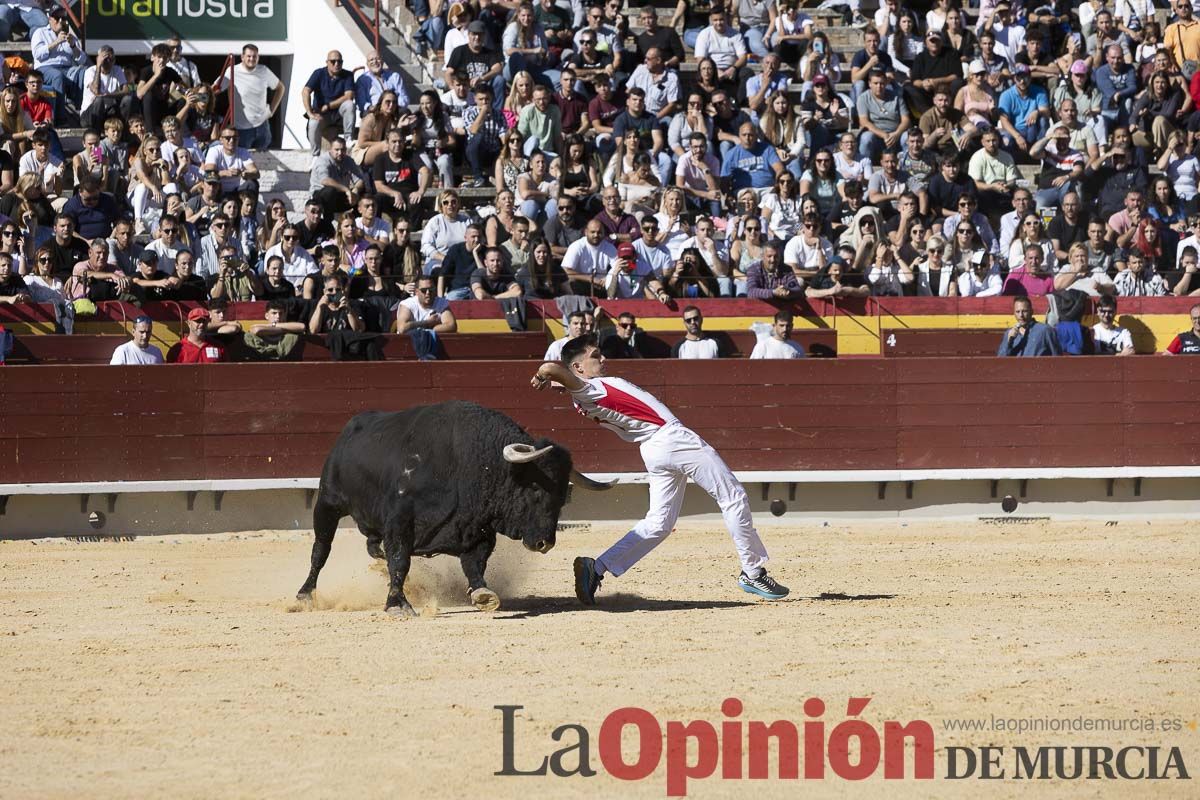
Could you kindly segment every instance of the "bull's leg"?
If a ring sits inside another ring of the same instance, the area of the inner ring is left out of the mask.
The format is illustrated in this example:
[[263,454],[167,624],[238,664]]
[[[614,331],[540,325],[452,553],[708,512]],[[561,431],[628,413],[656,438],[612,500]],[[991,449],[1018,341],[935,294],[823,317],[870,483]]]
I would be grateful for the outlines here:
[[319,574],[326,562],[330,552],[337,525],[343,515],[340,510],[318,499],[313,510],[314,542],[311,557],[311,567],[309,575],[297,595],[297,599],[310,602],[312,593],[316,586]]
[[401,510],[396,520],[388,528],[385,547],[389,576],[389,590],[385,608],[388,614],[403,618],[415,617],[416,613],[404,595],[404,586],[411,564],[411,550],[414,537],[413,522],[413,509],[409,505]]
[[470,550],[460,555],[460,563],[467,581],[471,600],[477,609],[484,611],[497,611],[500,606],[500,599],[497,594],[486,586],[484,575],[488,560],[494,549],[496,540],[494,534],[487,537]]
[[373,558],[379,560],[384,560],[386,557],[382,546],[383,536],[377,529],[366,527],[359,522],[358,527],[360,531],[366,538],[366,548],[369,555]]

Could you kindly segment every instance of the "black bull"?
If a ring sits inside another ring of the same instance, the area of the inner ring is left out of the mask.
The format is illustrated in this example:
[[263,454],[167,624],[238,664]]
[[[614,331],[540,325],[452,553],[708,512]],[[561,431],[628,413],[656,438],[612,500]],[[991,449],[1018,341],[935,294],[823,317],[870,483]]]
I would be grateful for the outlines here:
[[313,510],[314,542],[309,575],[297,597],[308,601],[330,552],[337,525],[343,516],[351,516],[367,539],[367,550],[374,558],[386,558],[390,581],[385,610],[401,617],[415,614],[403,591],[412,556],[458,555],[474,605],[489,611],[499,607],[499,597],[485,586],[484,573],[498,533],[521,541],[530,550],[545,553],[554,546],[557,523],[572,481],[591,489],[609,488],[573,471],[570,451],[545,438],[535,440],[505,414],[472,403],[452,401],[395,412],[363,412],[348,421],[326,460]]

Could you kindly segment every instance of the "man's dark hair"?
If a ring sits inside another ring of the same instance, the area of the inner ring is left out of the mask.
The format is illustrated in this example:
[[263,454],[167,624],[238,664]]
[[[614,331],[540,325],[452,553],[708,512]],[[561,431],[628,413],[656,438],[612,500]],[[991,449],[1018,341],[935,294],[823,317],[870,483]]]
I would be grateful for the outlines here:
[[574,338],[565,343],[561,352],[561,359],[562,363],[568,366],[583,356],[587,351],[589,347],[598,347],[598,340],[596,334],[592,333],[582,335]]
[[699,308],[693,305],[687,305],[682,310],[681,316],[686,316],[689,312],[693,312],[702,313]]
[[322,247],[321,246],[318,258],[322,258],[326,256],[332,257],[336,259],[340,258],[340,252],[336,245],[326,245]]
[[481,247],[481,251],[480,258],[481,262],[487,258],[487,256],[494,252],[500,253],[503,257],[503,251],[500,247],[484,245],[486,246]]
[[98,181],[91,177],[87,177],[80,182],[77,189],[81,192],[101,192],[101,187]]
[[37,69],[30,69],[26,74],[26,78],[35,77],[45,83],[45,75],[41,70]]
[[577,318],[582,320],[587,316],[586,312],[580,310],[576,310],[571,312],[567,315],[567,321],[569,326],[571,321]]
[[158,56],[164,59],[169,60],[172,54],[171,48],[164,43],[153,45],[151,52],[151,56]]
[[54,216],[54,224],[57,225],[57,223],[64,220],[70,222],[73,228],[74,226],[74,220],[71,216],[64,214],[60,213]]
[[222,296],[221,298],[216,298],[211,300],[208,306],[210,311],[217,311],[226,312],[228,308],[229,304],[228,300]]
[[259,48],[255,44],[249,43],[243,46],[242,51],[243,55],[247,51],[258,52]]
[[1014,309],[1018,304],[1024,304],[1029,305],[1032,310],[1032,305],[1033,305],[1031,300],[1028,296],[1021,295],[1014,297],[1013,305]]
[[329,275],[324,277],[323,286],[331,283],[335,283],[340,288],[345,286],[346,282],[346,275],[342,270],[338,269]]
[[645,98],[645,91],[639,87],[632,87],[627,90],[627,96],[637,96]]
[[30,137],[30,141],[34,143],[46,144],[50,144],[50,135],[48,130],[44,128],[36,128]]
[[1099,308],[1111,309],[1115,312],[1117,308],[1117,302],[1116,298],[1110,295],[1102,295],[1097,303]]
[[707,136],[703,133],[698,131],[694,131],[689,136],[689,141],[699,141],[703,142],[707,144]]
[[266,266],[270,266],[272,264],[276,262],[282,264],[284,260],[281,255],[274,255],[269,257],[266,261]]
[[775,314],[773,318],[774,322],[786,322],[789,324],[793,324],[794,318],[792,312],[788,311],[780,311]]
[[267,302],[266,307],[266,311],[277,311],[282,314],[286,315],[286,305],[280,300],[272,300]]
[[627,311],[622,311],[618,316],[619,320],[623,319],[627,319],[632,320],[636,319],[635,315],[631,312]]
[[377,244],[371,243],[364,251],[364,256],[372,251],[374,251],[382,255],[382,248]]
[[224,222],[228,224],[232,223],[232,220],[223,212],[217,212],[212,218],[210,224],[211,228],[211,223],[220,222]]

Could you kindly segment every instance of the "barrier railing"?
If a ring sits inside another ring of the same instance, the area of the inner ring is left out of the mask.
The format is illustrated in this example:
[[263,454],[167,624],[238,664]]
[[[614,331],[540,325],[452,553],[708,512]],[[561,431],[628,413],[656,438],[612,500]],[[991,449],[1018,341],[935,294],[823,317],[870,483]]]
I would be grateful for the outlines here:
[[344,5],[358,18],[371,34],[373,38],[375,52],[380,52],[381,37],[380,28],[380,5],[383,0],[374,0],[373,9],[373,20],[369,19],[356,0],[338,0],[338,5]]
[[229,84],[227,90],[227,109],[222,124],[226,126],[233,126],[234,114],[235,90],[234,84],[235,78],[235,68],[237,61],[234,54],[229,53],[219,73],[220,77],[212,84],[212,91],[219,91],[220,79],[228,73]]

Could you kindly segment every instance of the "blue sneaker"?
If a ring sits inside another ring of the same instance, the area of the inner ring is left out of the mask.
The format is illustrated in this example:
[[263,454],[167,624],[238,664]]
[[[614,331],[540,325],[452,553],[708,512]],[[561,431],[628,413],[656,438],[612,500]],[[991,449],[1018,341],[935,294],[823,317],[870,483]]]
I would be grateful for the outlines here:
[[600,587],[602,576],[596,572],[594,559],[586,557],[577,557],[574,561],[575,593],[580,602],[586,605],[595,605],[595,595]]
[[739,575],[738,584],[743,591],[754,594],[766,599],[775,600],[785,598],[789,593],[789,589],[778,583],[765,572],[757,578],[751,579],[743,572]]

